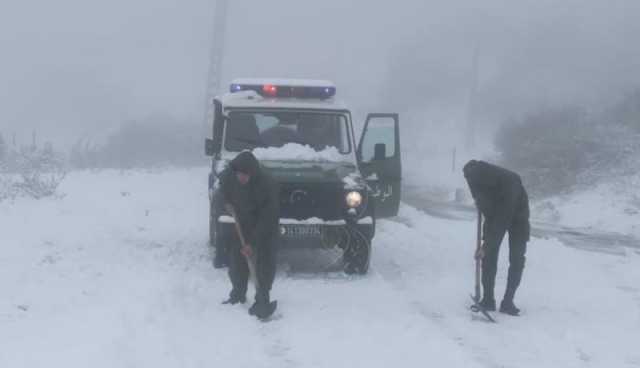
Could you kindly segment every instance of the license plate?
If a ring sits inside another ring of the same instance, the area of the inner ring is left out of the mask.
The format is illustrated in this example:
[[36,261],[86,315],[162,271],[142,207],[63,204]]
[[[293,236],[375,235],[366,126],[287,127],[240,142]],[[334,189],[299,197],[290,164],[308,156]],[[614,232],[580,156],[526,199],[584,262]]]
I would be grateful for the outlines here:
[[282,225],[280,231],[281,229],[281,235],[287,237],[319,237],[321,233],[319,225]]

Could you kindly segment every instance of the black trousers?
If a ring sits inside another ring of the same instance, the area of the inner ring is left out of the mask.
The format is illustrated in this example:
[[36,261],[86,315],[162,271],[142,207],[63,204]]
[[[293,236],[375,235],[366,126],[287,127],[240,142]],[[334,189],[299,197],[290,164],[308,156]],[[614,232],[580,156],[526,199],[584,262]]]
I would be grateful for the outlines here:
[[[276,270],[276,258],[277,236],[262,242],[254,248],[256,263],[256,275],[258,282],[259,288],[256,292],[256,301],[269,301],[269,294],[275,278]],[[246,257],[240,252],[239,241],[234,241],[228,250],[229,254],[229,268],[228,273],[232,286],[231,297],[239,297],[246,296],[248,287],[249,273],[249,269]]]
[[[521,281],[525,264],[527,243],[529,239],[530,228],[527,210],[527,213],[521,213],[517,215],[511,225],[507,230],[509,235],[509,265],[507,285],[504,297],[505,300],[512,301],[516,291]],[[499,255],[499,249],[505,234],[503,233],[499,238],[498,244],[485,248],[485,255],[482,262],[482,283],[485,298],[494,299],[494,294],[495,280],[497,272],[497,266]]]

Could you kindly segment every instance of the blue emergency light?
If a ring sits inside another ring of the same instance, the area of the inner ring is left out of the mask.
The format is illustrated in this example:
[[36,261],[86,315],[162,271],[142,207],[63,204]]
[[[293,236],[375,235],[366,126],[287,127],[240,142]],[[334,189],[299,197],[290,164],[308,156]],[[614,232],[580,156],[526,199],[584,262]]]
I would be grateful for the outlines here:
[[234,81],[230,86],[230,92],[233,93],[244,91],[253,91],[264,97],[303,98],[328,99],[336,95],[336,87],[324,82],[318,82],[315,86],[311,80],[309,84],[299,81],[288,83],[286,81],[280,82],[272,82],[266,81],[262,82],[254,81]]

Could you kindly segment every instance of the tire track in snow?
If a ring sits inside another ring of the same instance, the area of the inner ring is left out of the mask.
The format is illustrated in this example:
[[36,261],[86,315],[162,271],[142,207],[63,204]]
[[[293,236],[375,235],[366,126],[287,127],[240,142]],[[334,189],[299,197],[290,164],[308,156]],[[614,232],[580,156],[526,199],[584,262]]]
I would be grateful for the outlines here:
[[[412,295],[417,291],[411,289],[405,279],[405,272],[403,268],[394,258],[394,252],[389,250],[386,246],[378,251],[384,251],[384,256],[377,259],[375,271],[384,280],[391,285],[391,289],[396,290],[415,313],[439,328],[442,334],[459,346],[462,350],[466,352],[470,351],[471,356],[480,364],[485,367],[492,368],[504,367],[504,365],[496,361],[487,349],[472,342],[465,338],[463,334],[458,332],[452,324],[448,323],[446,314],[438,309],[432,307]],[[387,225],[393,225],[394,222],[400,226],[406,227],[407,231],[414,231],[411,219],[403,217],[399,217],[398,221],[390,220]],[[482,319],[473,315],[469,312],[473,319]],[[419,238],[420,234],[417,234],[411,238]],[[449,331],[456,331],[453,334]],[[381,228],[385,228],[384,224]]]
[[472,356],[483,366],[493,368],[503,367],[503,365],[497,362],[485,348],[473,344],[462,336],[462,334],[452,334],[448,331],[454,330],[453,326],[447,323],[447,318],[445,314],[432,308],[425,303],[417,299],[410,296],[413,291],[409,289],[403,281],[401,274],[400,266],[392,260],[382,269],[378,271],[379,275],[392,286],[392,288],[399,292],[413,311],[439,328],[446,337],[454,342],[466,351],[467,347],[471,349]]
[[264,323],[264,325],[258,327],[260,336],[266,341],[264,348],[263,347],[265,353],[274,360],[274,367],[290,368],[302,366],[290,356],[290,351],[292,350],[292,346],[283,335],[282,330],[281,321],[278,319],[282,317],[276,317],[276,319],[266,322],[257,322],[260,323]]
[[[359,361],[364,366],[386,366],[383,362],[390,363],[389,355],[406,354],[405,359],[419,361],[420,351],[413,351],[409,354],[404,350],[409,346],[429,346],[434,352],[443,347],[452,353],[444,355],[440,360],[455,362],[452,366],[458,366],[464,359],[464,366],[474,367],[472,358],[462,359],[466,355],[454,342],[442,341],[437,334],[429,333],[422,335],[421,331],[432,331],[436,329],[431,321],[411,313],[411,308],[398,294],[393,285],[374,272],[366,276],[345,276],[342,272],[307,274],[280,272],[275,285],[275,294],[282,296],[282,305],[287,308],[286,316],[259,326],[257,332],[264,342],[259,348],[271,358],[265,365],[279,367],[328,366],[337,365],[342,366],[355,357],[351,355],[357,352],[368,354]],[[390,313],[402,317],[389,320],[381,317],[381,313]],[[388,335],[396,337],[390,344]],[[380,300],[385,300],[381,305],[373,306]],[[334,298],[340,294],[347,298]],[[365,365],[362,360],[370,362]],[[341,307],[345,312],[340,314]],[[310,302],[309,296],[315,300]],[[334,353],[321,353],[325,351]]]

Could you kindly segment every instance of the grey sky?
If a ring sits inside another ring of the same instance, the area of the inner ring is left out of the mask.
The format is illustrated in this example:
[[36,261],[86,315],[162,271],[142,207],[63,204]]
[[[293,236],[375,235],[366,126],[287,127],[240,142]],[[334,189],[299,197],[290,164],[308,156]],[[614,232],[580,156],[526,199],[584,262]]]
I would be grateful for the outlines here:
[[[469,84],[473,49],[477,47],[480,55],[479,111],[487,118],[495,119],[550,103],[597,103],[640,84],[640,47],[636,46],[640,35],[640,2],[633,0],[593,1],[564,0],[482,1],[425,1],[413,0],[393,2],[355,1],[231,0],[223,81],[239,76],[307,77],[333,79],[338,85],[339,95],[360,110],[394,108],[425,113],[440,118],[463,111]],[[72,140],[81,136],[99,136],[126,120],[161,113],[196,122],[201,118],[214,1],[140,0],[83,1],[79,0],[4,2],[0,6],[0,132],[18,131],[22,134],[35,128],[56,140]]]

